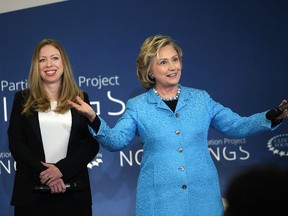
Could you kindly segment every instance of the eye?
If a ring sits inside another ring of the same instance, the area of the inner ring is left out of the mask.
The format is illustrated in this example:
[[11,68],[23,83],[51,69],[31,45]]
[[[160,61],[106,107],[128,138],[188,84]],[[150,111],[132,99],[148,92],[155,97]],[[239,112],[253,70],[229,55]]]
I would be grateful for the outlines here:
[[46,61],[46,59],[42,58],[40,60],[39,58],[39,63],[42,63]]
[[162,60],[158,63],[161,65],[165,65],[167,62],[167,60]]
[[179,57],[177,56],[173,58],[172,61],[174,62],[178,62],[179,61]]
[[56,61],[60,58],[58,56],[54,56],[53,55],[52,60]]

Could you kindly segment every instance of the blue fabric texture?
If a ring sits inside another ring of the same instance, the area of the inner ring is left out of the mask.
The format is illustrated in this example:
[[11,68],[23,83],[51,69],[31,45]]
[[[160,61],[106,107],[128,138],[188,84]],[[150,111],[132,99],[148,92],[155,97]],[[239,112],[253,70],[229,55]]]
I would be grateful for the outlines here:
[[206,91],[182,86],[180,84],[181,90],[175,112],[172,112],[169,108],[151,89],[140,95],[128,100],[125,112],[112,129],[100,116],[101,124],[97,135],[91,128],[91,131],[101,146],[110,151],[117,151],[125,148],[137,135],[143,147],[143,152],[137,189],[136,216],[223,216],[223,207],[217,171],[208,148],[208,128],[212,127],[230,137],[245,137],[266,131],[271,130],[271,122],[265,118],[265,112],[258,113],[247,117],[242,117],[228,108],[213,100]]

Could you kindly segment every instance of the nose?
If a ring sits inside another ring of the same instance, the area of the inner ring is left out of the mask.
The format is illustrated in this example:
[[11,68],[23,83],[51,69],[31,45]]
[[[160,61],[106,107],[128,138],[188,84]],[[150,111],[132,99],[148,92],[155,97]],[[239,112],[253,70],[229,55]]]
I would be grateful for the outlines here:
[[169,70],[175,70],[176,69],[176,65],[173,61],[169,61]]
[[47,58],[46,65],[47,67],[51,67],[52,65],[52,60],[48,59]]

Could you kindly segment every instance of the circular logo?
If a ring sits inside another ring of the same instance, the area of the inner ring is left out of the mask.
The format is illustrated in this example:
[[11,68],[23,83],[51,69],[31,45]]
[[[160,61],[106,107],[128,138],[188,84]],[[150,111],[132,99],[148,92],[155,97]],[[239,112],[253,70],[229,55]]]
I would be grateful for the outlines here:
[[288,134],[281,134],[276,136],[275,136],[270,139],[267,144],[268,149],[274,153],[272,154],[277,154],[281,156],[288,156]]

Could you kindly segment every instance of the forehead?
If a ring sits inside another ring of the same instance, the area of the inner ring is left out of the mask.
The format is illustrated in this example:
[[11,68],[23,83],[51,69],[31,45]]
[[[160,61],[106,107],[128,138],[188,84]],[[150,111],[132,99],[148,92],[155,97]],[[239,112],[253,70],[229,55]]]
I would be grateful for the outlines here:
[[58,49],[52,45],[49,44],[44,46],[40,49],[39,54],[40,56],[55,55],[57,54],[60,55],[60,53]]
[[161,58],[167,58],[173,56],[178,55],[177,51],[170,45],[168,45],[161,47],[159,50],[158,57]]

